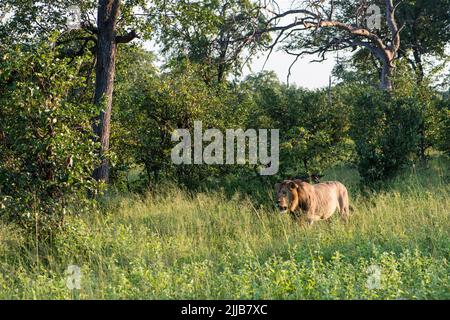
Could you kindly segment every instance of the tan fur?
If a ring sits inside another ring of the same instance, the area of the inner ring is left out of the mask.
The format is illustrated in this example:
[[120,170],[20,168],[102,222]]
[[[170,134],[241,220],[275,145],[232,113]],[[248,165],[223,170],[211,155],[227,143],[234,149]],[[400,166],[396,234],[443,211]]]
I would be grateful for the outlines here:
[[337,209],[343,219],[347,220],[349,215],[349,201],[347,188],[342,183],[335,181],[321,183],[312,185],[306,182],[299,180],[286,180],[275,185],[278,203],[281,211],[289,211],[293,214],[304,213],[310,225],[319,220],[326,220],[330,218]]

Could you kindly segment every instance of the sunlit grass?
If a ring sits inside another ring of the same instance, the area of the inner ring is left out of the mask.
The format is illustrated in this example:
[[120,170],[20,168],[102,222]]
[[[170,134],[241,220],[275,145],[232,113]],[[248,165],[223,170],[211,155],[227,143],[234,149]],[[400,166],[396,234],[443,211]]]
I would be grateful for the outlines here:
[[[65,232],[55,236],[51,244],[42,244],[37,248],[32,238],[10,224],[0,224],[0,298],[55,299],[67,298],[130,299],[214,298],[347,299],[427,299],[431,298],[450,299],[450,207],[448,179],[448,162],[435,160],[427,168],[410,170],[394,181],[387,183],[384,190],[366,197],[356,191],[357,175],[347,168],[336,168],[327,173],[326,178],[342,180],[350,186],[354,211],[347,225],[335,215],[330,223],[322,222],[309,228],[271,209],[257,209],[249,198],[242,195],[231,197],[216,191],[192,194],[175,187],[165,187],[160,194],[143,197],[131,196],[117,196],[110,200],[104,213],[93,213],[88,216],[69,217]],[[66,270],[69,265],[79,265],[82,270],[81,290],[70,291],[66,286]],[[366,287],[371,265],[381,269],[381,285],[373,290]]]

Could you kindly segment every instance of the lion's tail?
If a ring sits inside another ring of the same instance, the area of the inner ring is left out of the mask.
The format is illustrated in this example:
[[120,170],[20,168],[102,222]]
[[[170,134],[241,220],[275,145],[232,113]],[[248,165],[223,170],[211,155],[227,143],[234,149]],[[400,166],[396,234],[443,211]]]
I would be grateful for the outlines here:
[[349,208],[350,212],[354,212],[355,210],[353,206],[351,205],[349,205]]

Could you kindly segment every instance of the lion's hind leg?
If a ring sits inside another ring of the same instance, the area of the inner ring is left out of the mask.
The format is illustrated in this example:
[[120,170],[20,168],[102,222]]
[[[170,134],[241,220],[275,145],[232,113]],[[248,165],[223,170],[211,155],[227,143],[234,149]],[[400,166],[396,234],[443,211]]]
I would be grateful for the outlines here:
[[348,193],[346,188],[344,188],[341,193],[338,199],[339,203],[339,212],[341,216],[344,221],[348,222],[349,216],[350,215],[349,204]]

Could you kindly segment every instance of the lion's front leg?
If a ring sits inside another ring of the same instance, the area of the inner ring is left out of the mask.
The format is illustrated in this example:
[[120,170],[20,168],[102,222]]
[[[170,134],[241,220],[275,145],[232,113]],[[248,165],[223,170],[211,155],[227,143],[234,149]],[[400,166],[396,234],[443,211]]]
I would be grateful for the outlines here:
[[318,216],[316,210],[309,210],[307,213],[307,221],[309,226],[311,226],[315,223],[313,222],[320,220],[320,216]]

